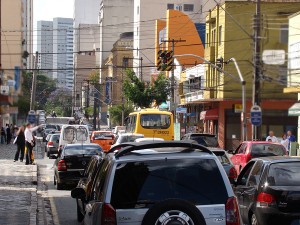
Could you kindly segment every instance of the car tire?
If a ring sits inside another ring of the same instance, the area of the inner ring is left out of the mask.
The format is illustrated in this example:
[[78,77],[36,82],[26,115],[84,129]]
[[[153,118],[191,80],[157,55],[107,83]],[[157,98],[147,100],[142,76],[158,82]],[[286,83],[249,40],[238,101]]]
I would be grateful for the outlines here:
[[142,225],[161,225],[168,221],[168,224],[173,224],[171,221],[174,221],[174,224],[180,224],[185,225],[205,225],[206,223],[204,218],[202,214],[196,206],[185,200],[177,199],[169,199],[158,203],[154,205],[148,210],[143,219]]
[[84,218],[84,215],[82,214],[78,205],[78,202],[77,205],[77,220],[78,222],[82,222]]
[[260,225],[257,220],[257,218],[254,212],[251,217],[251,218],[250,224],[253,225]]
[[56,177],[54,175],[54,185],[55,185],[57,190],[62,190],[63,189],[63,185],[57,181]]

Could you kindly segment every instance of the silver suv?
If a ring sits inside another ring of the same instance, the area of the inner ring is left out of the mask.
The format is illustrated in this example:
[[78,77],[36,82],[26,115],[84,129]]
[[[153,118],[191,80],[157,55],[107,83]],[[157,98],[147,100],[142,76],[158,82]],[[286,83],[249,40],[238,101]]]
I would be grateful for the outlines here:
[[84,218],[83,223],[87,225],[167,225],[224,225],[228,224],[235,225],[240,225],[240,215],[238,205],[229,181],[223,168],[216,156],[206,148],[200,145],[189,142],[148,142],[133,143],[117,152],[107,154],[103,159],[94,180],[93,186],[90,194],[86,194],[86,190],[80,187],[73,189],[71,193],[73,198],[81,199],[86,202],[84,212],[81,212]]

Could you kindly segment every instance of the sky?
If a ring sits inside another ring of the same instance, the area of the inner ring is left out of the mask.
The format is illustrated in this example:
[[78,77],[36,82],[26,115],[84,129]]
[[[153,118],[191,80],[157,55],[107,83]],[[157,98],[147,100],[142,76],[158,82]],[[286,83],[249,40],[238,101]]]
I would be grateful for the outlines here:
[[[33,16],[34,22],[33,27],[34,25],[34,31],[37,27],[37,21],[42,20],[52,21],[54,17],[58,17],[73,18],[73,1],[75,0],[33,0]],[[36,30],[34,32],[34,53],[36,50]]]

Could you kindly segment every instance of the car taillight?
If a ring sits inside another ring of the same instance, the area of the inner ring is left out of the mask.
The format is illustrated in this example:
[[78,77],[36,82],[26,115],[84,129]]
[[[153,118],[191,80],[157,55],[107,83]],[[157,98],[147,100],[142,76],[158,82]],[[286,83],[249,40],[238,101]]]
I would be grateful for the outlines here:
[[227,201],[225,206],[226,214],[226,225],[240,225],[240,215],[238,205],[236,198],[237,197],[229,197]]
[[47,144],[47,146],[53,146],[53,142],[49,141]]
[[116,222],[116,212],[114,208],[109,204],[104,204],[102,210],[102,215],[101,224],[104,225],[114,225],[118,224]]
[[227,176],[231,179],[236,179],[237,177],[237,172],[235,168],[233,167],[229,170],[229,175]]
[[67,171],[67,167],[65,161],[63,160],[59,160],[57,168],[58,168],[58,171]]
[[258,194],[257,199],[257,207],[268,207],[270,204],[275,203],[275,197],[273,195],[266,193],[262,192]]

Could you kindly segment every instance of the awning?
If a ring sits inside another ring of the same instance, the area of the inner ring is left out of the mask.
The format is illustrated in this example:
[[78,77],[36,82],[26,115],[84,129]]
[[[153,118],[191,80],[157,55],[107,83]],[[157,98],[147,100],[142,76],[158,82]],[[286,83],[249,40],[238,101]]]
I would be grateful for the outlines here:
[[300,102],[298,102],[294,104],[288,109],[288,116],[300,116]]
[[209,110],[205,111],[202,111],[200,114],[200,120],[218,120],[219,109],[217,108]]

